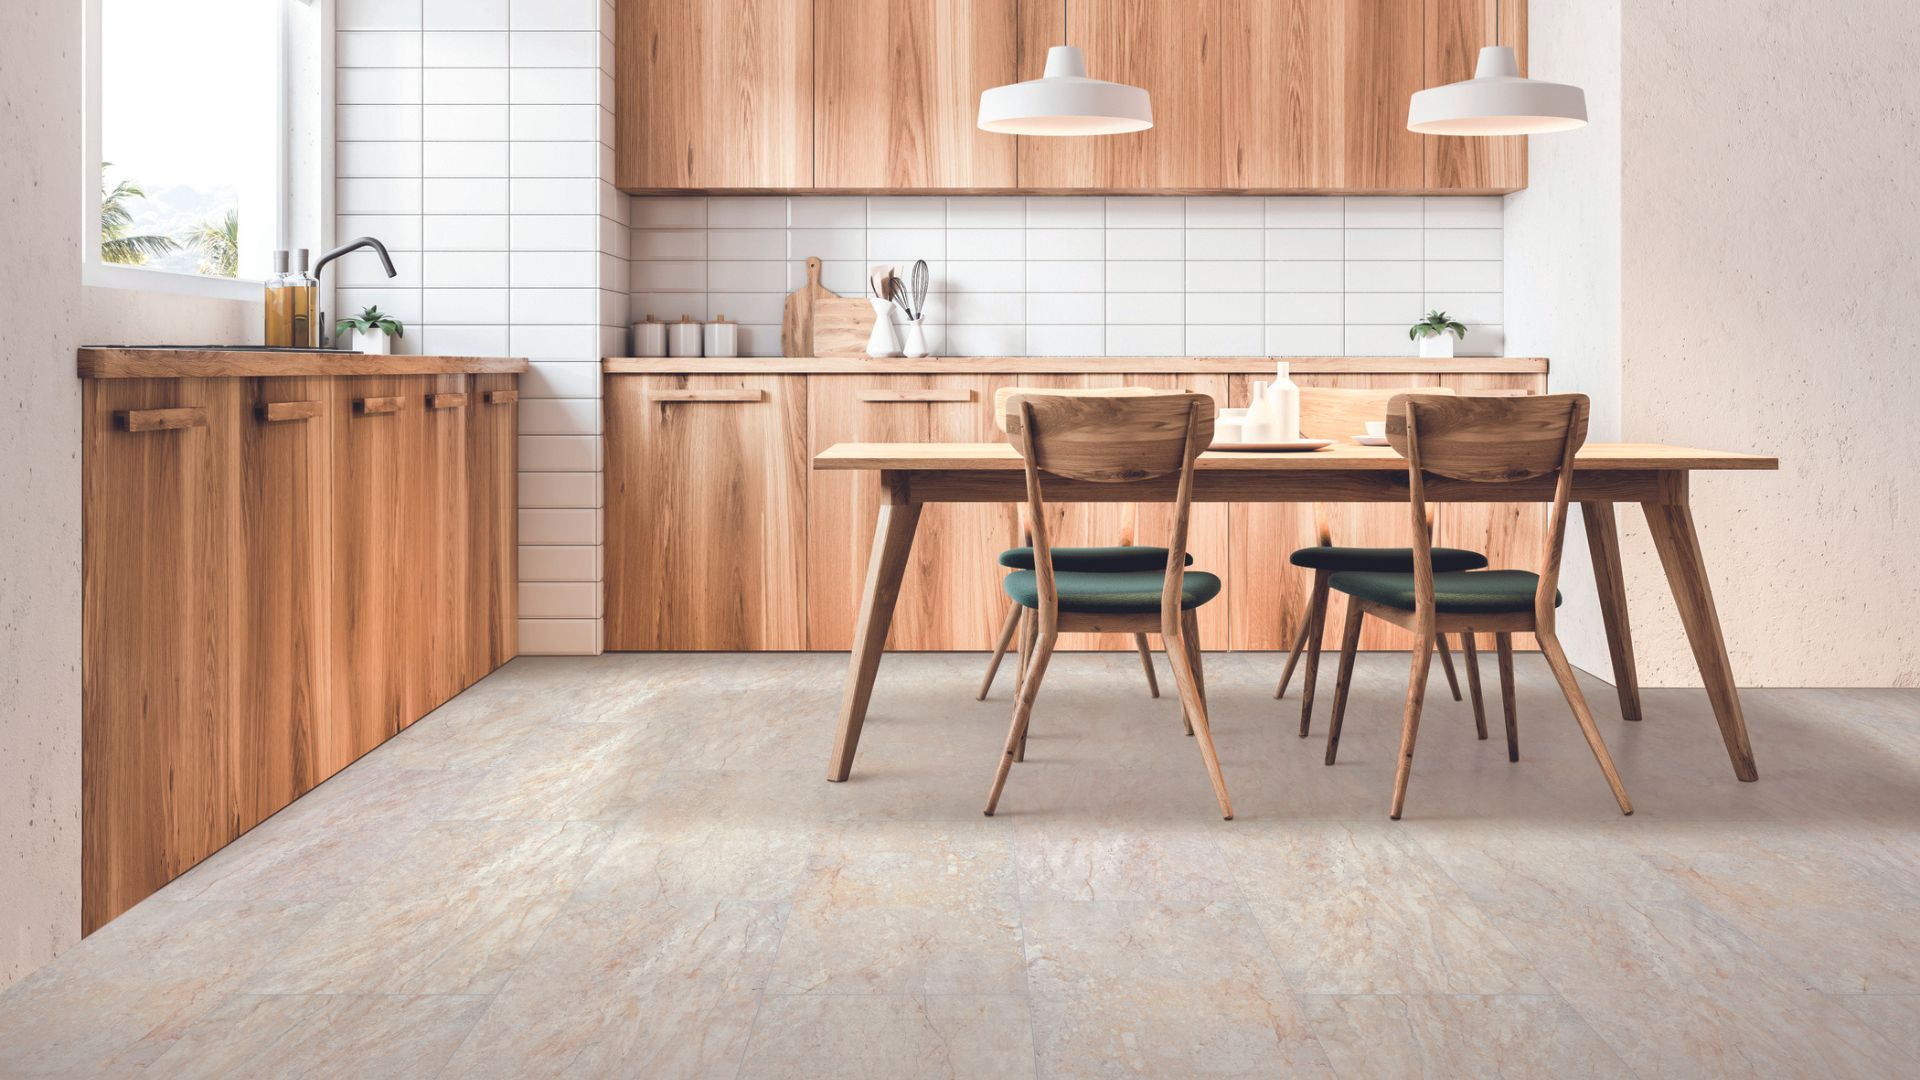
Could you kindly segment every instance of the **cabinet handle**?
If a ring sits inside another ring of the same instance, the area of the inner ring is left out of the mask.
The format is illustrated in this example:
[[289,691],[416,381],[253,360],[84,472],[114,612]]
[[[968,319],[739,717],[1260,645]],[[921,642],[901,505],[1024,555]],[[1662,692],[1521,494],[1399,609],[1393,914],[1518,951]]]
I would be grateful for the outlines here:
[[354,410],[356,414],[369,415],[396,413],[404,408],[405,400],[404,396],[387,396],[383,397],[363,397],[354,399]]
[[191,406],[187,407],[119,411],[114,413],[116,424],[128,432],[144,432],[174,430],[208,426],[208,417],[206,407]]
[[509,404],[517,402],[519,398],[519,392],[515,390],[490,390],[485,393],[485,402],[490,405]]
[[259,418],[266,422],[280,422],[304,420],[321,416],[324,408],[323,402],[316,400],[271,402],[259,405],[256,411]]
[[650,395],[654,401],[662,404],[685,403],[726,403],[759,402],[765,399],[765,391],[757,389],[722,389],[718,390],[669,390],[655,391]]
[[971,402],[975,400],[973,389],[910,389],[887,391],[881,390],[860,392],[859,401],[869,403],[928,403]]
[[427,395],[427,403],[429,408],[434,410],[465,407],[468,402],[468,395],[463,392],[447,392],[443,393],[431,393]]

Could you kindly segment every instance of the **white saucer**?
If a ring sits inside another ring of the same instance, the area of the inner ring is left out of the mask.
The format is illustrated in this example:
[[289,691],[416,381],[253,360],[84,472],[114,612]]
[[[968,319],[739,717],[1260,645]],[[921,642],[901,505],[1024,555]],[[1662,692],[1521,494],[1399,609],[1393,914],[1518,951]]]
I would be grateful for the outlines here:
[[1352,437],[1352,441],[1360,445],[1366,446],[1385,447],[1391,445],[1386,436],[1356,435]]
[[1227,443],[1215,442],[1208,448],[1215,451],[1238,452],[1301,452],[1316,451],[1333,445],[1333,440],[1310,439],[1295,440],[1265,443]]

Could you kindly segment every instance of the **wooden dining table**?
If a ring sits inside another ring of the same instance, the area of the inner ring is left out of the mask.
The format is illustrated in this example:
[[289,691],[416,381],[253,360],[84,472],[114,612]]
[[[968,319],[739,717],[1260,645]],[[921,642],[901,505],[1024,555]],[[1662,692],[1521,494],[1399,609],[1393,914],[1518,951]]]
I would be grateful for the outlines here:
[[[1622,718],[1638,722],[1641,712],[1614,509],[1618,503],[1638,503],[1645,516],[1736,776],[1741,781],[1756,781],[1758,775],[1690,504],[1690,476],[1696,471],[1777,470],[1778,460],[1770,456],[1639,443],[1588,443],[1577,454],[1572,498],[1581,505]],[[922,507],[930,503],[1023,503],[1026,498],[1024,464],[1016,449],[1004,443],[838,443],[814,456],[814,469],[876,472],[882,493],[828,771],[829,781],[846,781],[851,772]],[[1406,461],[1390,449],[1339,443],[1313,453],[1206,452],[1198,459],[1192,494],[1194,502],[1406,502],[1410,491]],[[1478,483],[1431,477],[1425,487],[1428,502],[1544,502],[1552,499],[1552,477],[1505,483]],[[1106,484],[1047,478],[1048,502],[1172,502],[1174,480]]]

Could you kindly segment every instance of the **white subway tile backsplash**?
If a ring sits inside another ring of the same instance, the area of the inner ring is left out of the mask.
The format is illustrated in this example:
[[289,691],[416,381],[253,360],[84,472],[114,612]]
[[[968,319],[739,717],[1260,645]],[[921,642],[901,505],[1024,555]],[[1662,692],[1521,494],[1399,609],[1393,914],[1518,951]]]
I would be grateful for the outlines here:
[[508,290],[501,288],[429,288],[422,289],[423,301],[422,320],[436,324],[472,325],[477,324],[502,324],[508,321]]
[[337,211],[344,214],[401,214],[418,213],[421,208],[422,183],[416,179],[369,178],[342,178],[335,181],[335,203]]
[[948,232],[938,229],[872,228],[865,230],[867,257],[876,262],[893,262],[907,266],[917,259],[932,261],[945,259]]
[[1241,292],[1260,293],[1263,288],[1263,266],[1259,262],[1190,260],[1185,263],[1185,289],[1191,292]]
[[335,34],[336,67],[342,70],[355,68],[376,67],[419,68],[421,61],[423,36],[418,32],[348,32],[343,28]]
[[345,255],[331,266],[336,286],[348,288],[418,288],[422,283],[422,257],[418,252],[390,250],[389,255],[396,272],[395,277],[389,278],[382,263],[371,250],[362,249]]
[[597,180],[573,178],[514,178],[509,181],[512,212],[516,215],[546,215],[595,214],[598,204],[599,186]]
[[514,104],[509,106],[511,138],[517,141],[597,141],[601,138],[600,123],[603,110],[596,104]]
[[438,105],[506,104],[508,100],[508,71],[498,68],[428,68],[423,72],[422,89],[425,104]]
[[422,234],[422,220],[417,214],[350,214],[342,212],[335,217],[335,235],[343,239],[364,236],[373,236],[379,239],[393,252],[417,252],[421,250]]
[[[1031,227],[1035,216],[1029,213],[1030,227],[1026,230],[1023,240],[1027,258],[1036,261],[1067,260],[1105,260],[1105,232],[1100,229],[1077,228]],[[1010,249],[1014,255],[1005,257],[1018,257],[1018,249]]]
[[598,105],[600,74],[596,69],[580,68],[538,68],[516,67],[510,73],[510,101],[515,104],[533,104]]
[[356,313],[369,306],[378,306],[407,326],[421,323],[421,290],[417,288],[397,288],[390,285],[362,288],[339,288],[335,289],[334,304],[337,311]]
[[1074,292],[1078,291],[1093,292],[1102,291],[1105,287],[1105,263],[1094,260],[1073,261],[1031,261],[1025,264],[1025,287],[1030,291]]
[[509,316],[512,324],[598,324],[600,317],[600,290],[593,288],[563,289],[516,289],[511,290]]
[[419,70],[412,68],[346,68],[339,71],[336,78],[335,100],[337,104],[372,104],[419,105],[422,99],[422,82]]
[[573,362],[597,362],[600,355],[598,327],[586,325],[564,326],[538,325],[514,325],[510,337],[510,348],[514,355],[527,357],[535,363],[545,360]]
[[708,234],[709,258],[740,260],[788,258],[790,245],[797,256],[844,259],[864,259],[864,232],[840,233],[825,231],[794,230],[791,245],[788,231],[779,229],[716,229]]
[[335,28],[345,31],[366,30],[419,30],[422,24],[422,0],[336,0],[335,15]]
[[1264,219],[1264,208],[1260,199],[1240,196],[1207,196],[1186,198],[1186,227],[1190,229],[1261,229]]
[[[789,216],[783,220],[776,214],[777,206],[770,206],[752,224],[773,227],[791,226],[797,228],[861,229],[866,226],[867,210],[865,197],[853,196],[822,196],[818,197],[795,197],[786,203],[786,212]],[[726,200],[714,199],[715,204]]]
[[1335,323],[1319,325],[1269,325],[1265,330],[1264,347],[1266,354],[1278,356],[1318,356],[1341,355],[1345,348],[1343,324]]
[[758,293],[713,291],[708,293],[708,305],[712,313],[710,317],[725,316],[729,321],[746,324],[778,325],[783,317],[786,294],[777,292]]
[[1417,292],[1424,288],[1424,264],[1419,261],[1353,261],[1344,264],[1344,289],[1349,292]]
[[1141,196],[1137,197],[1110,197],[1106,199],[1106,228],[1113,229],[1154,228],[1182,228],[1185,224],[1185,200],[1178,197]]
[[1417,344],[1407,338],[1407,328],[1413,320],[1408,318],[1397,325],[1347,325],[1344,329],[1344,351],[1348,355],[1393,356],[1411,356],[1417,354]]
[[593,178],[599,176],[601,146],[592,142],[511,143],[509,172],[512,177]]
[[[521,543],[527,545],[569,545],[600,544],[602,536],[602,514],[600,509],[521,509],[518,514]],[[540,444],[570,442],[580,447],[597,447],[599,440],[585,437],[521,437],[520,442],[520,464],[524,470],[528,467],[531,455],[544,454],[540,449],[529,449],[529,444]],[[556,471],[577,471],[569,468]]]
[[517,631],[519,650],[522,655],[594,655],[601,652],[602,642],[601,632],[602,624],[599,619],[538,619],[524,618],[519,620]]
[[1434,309],[1446,311],[1452,318],[1468,325],[1497,324],[1503,322],[1502,293],[1427,292],[1425,296],[1423,310]]
[[887,196],[870,198],[867,202],[868,215],[867,226],[875,228],[944,228],[946,199],[940,196]]
[[1133,262],[1110,262],[1106,264],[1106,292],[1139,293],[1153,291],[1179,292],[1185,289],[1186,263],[1175,260],[1150,260]]
[[1027,235],[1023,230],[1000,228],[973,228],[947,231],[947,258],[959,260],[1000,260],[1025,258]]
[[1256,356],[1264,354],[1264,334],[1260,325],[1188,325],[1185,335],[1185,354],[1189,356]]
[[1019,261],[1001,260],[978,261],[949,259],[945,264],[943,276],[936,284],[945,291],[1011,292],[1025,289],[1027,264]]
[[1242,260],[1257,261],[1263,258],[1263,235],[1260,229],[1195,229],[1189,228],[1185,237],[1185,257],[1190,260]]
[[1352,260],[1417,260],[1422,258],[1422,232],[1417,229],[1349,229],[1344,233],[1346,258]]
[[1105,355],[1114,356],[1176,356],[1185,355],[1185,327],[1181,325],[1117,325],[1110,319],[1107,331]]
[[425,34],[421,45],[423,66],[427,68],[466,68],[505,67],[508,62],[508,35],[503,32],[439,32],[431,31]]
[[1344,322],[1344,303],[1342,294],[1337,292],[1325,293],[1290,292],[1267,294],[1264,298],[1265,307],[1264,320],[1269,325],[1282,326],[1326,324],[1339,324]]
[[576,288],[598,286],[599,258],[594,252],[515,252],[506,258],[509,265],[509,283],[516,288]]
[[[601,433],[600,404],[599,399],[552,399],[544,398],[521,403],[519,431],[524,435],[588,435]],[[575,501],[564,504],[575,506],[597,506],[600,502],[596,499],[589,501]]]
[[1343,263],[1335,261],[1270,261],[1265,264],[1264,287],[1267,292],[1290,292],[1339,291],[1343,289]]
[[[508,144],[501,142],[436,142],[421,143],[424,153],[423,174],[430,177],[504,177],[509,174]],[[342,151],[348,146],[353,144],[342,144]]]
[[508,256],[503,252],[427,252],[423,258],[423,283],[429,288],[505,288],[508,284]]
[[1437,260],[1500,260],[1503,256],[1503,235],[1501,229],[1446,229],[1434,228],[1427,231],[1424,238],[1426,258]]
[[439,251],[493,251],[506,250],[508,246],[508,218],[502,215],[455,216],[429,214],[422,219],[423,241],[426,250]]
[[1349,229],[1378,229],[1421,228],[1423,223],[1423,203],[1420,197],[1376,197],[1349,199],[1345,205],[1344,226]]
[[1268,228],[1264,242],[1266,259],[1283,261],[1324,260],[1339,260],[1345,258],[1344,231],[1338,228]]
[[1429,197],[1424,200],[1425,208],[1424,224],[1429,229],[1463,228],[1498,229],[1503,227],[1503,200],[1498,197]]
[[940,328],[944,338],[943,351],[955,355],[990,356],[1017,356],[1026,354],[1026,327],[1022,325],[951,325]]
[[508,137],[508,106],[492,104],[437,104],[422,107],[424,138],[435,141],[501,141]]
[[336,138],[342,141],[396,141],[419,140],[422,130],[422,107],[417,105],[358,105],[342,104],[335,107]]
[[1425,291],[1447,293],[1458,292],[1491,293],[1503,290],[1502,263],[1495,261],[1429,261],[1425,263],[1424,286]]
[[946,227],[950,229],[973,228],[1019,228],[1025,225],[1025,200],[1017,196],[969,196],[948,198],[945,205]]
[[430,30],[487,30],[504,29],[508,24],[508,0],[424,0],[423,25]]
[[1384,324],[1398,326],[1403,331],[1423,316],[1422,294],[1416,293],[1348,293],[1345,298],[1345,322],[1350,325]]
[[601,602],[602,590],[596,582],[531,582],[519,584],[518,593],[518,610],[523,620],[537,620],[581,618],[594,619],[602,615]]
[[600,0],[510,0],[510,25],[517,30],[557,30],[568,31],[599,30],[602,13]]
[[787,264],[783,261],[708,261],[706,287],[709,291],[744,292],[775,292],[783,294],[796,286],[790,286],[787,277]]
[[1027,351],[1030,356],[1100,356],[1105,354],[1106,342],[1106,328],[1102,322],[1082,325],[1029,325],[1027,329]]
[[[602,580],[603,566],[600,548],[587,545],[569,546],[538,546],[527,545],[519,547],[518,558],[521,581],[598,581]],[[563,474],[531,474],[538,477],[549,477]],[[522,480],[523,491],[529,482]]]
[[421,176],[422,166],[422,145],[417,142],[358,142],[340,144],[336,151],[335,164],[335,176],[343,178],[404,178]]
[[596,251],[599,244],[599,218],[588,214],[548,214],[524,213],[516,209],[510,220],[509,243],[513,251]]
[[508,181],[503,178],[429,178],[421,182],[421,194],[424,204],[438,213],[455,214],[505,214],[508,210]]
[[510,35],[510,63],[516,67],[578,67],[598,70],[599,64],[600,34],[591,31],[573,32],[538,31],[530,32],[515,31]]
[[943,298],[939,320],[944,325],[984,325],[1024,323],[1026,319],[1026,294],[1019,293],[963,292],[949,294]]
[[708,200],[700,197],[652,197],[633,199],[632,221],[635,226],[687,228],[704,228],[708,226]]
[[1025,223],[1028,229],[1103,229],[1105,225],[1105,200],[1097,196],[1056,196],[1052,197],[1030,197],[1025,200]]
[[431,326],[420,328],[418,332],[422,353],[444,355],[483,356],[500,356],[509,354],[509,328],[502,325],[475,325],[471,326]]
[[1191,292],[1185,295],[1186,313],[1185,319],[1190,329],[1197,324],[1230,325],[1260,325],[1264,320],[1262,295],[1254,293],[1213,293]]
[[631,232],[630,257],[634,259],[653,260],[703,259],[708,258],[708,232],[697,230],[669,230],[635,229]]
[[[1185,294],[1177,292],[1117,293],[1109,292],[1108,297],[1108,324],[1115,325],[1183,324],[1185,320]],[[1175,349],[1172,354],[1179,355],[1182,350]]]
[[1106,294],[1097,292],[1074,293],[1046,290],[1030,294],[1025,307],[1026,320],[1030,328],[1045,325],[1069,325],[1100,326],[1105,324]]
[[1339,197],[1305,196],[1270,196],[1264,199],[1264,225],[1270,229],[1281,228],[1294,229],[1303,228],[1338,229],[1344,227],[1344,211],[1346,199]]
[[1119,228],[1106,231],[1106,258],[1111,261],[1128,260],[1179,260],[1185,258],[1185,232],[1177,229],[1151,229]]

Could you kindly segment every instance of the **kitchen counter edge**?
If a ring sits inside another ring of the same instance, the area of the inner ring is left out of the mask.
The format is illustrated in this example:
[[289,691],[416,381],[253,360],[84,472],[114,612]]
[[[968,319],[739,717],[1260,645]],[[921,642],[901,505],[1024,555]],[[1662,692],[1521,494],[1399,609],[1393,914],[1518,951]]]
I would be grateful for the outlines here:
[[80,378],[185,378],[416,375],[439,374],[514,374],[526,372],[528,364],[525,358],[427,355],[372,355],[344,352],[333,354],[265,351],[244,349],[196,350],[169,348],[82,347],[77,350],[77,373]]
[[1547,374],[1549,365],[1547,358],[1481,357],[1430,359],[1399,357],[932,357],[916,359],[811,358],[799,357],[681,358],[607,357],[601,363],[607,374],[702,375],[760,374],[828,375],[833,374],[871,375],[1105,373],[1180,374],[1270,374],[1276,361],[1287,361],[1296,374]]

